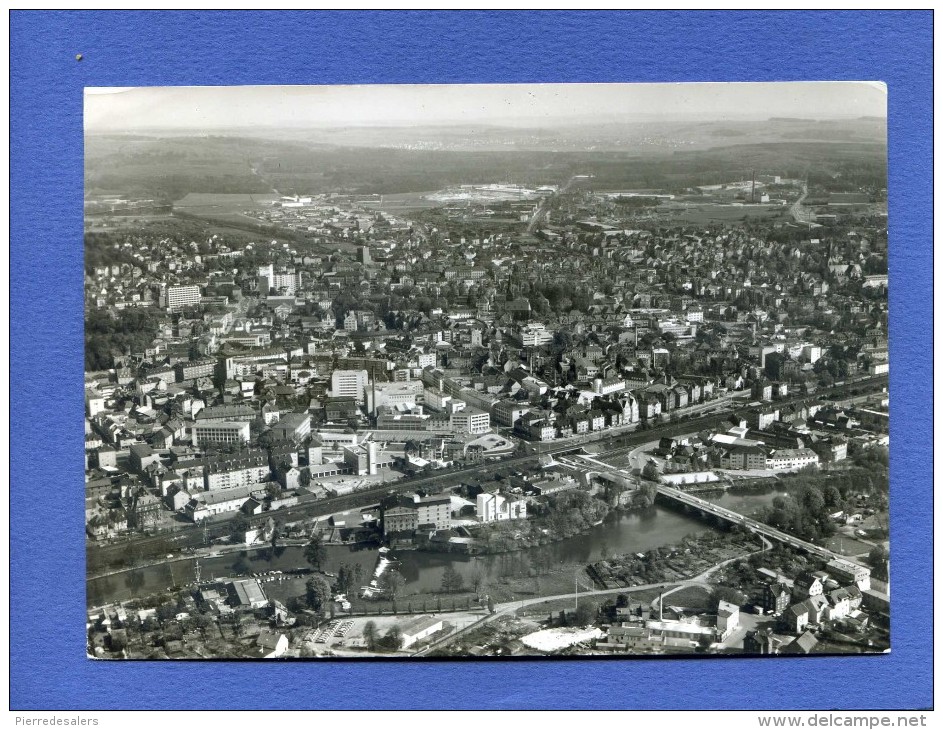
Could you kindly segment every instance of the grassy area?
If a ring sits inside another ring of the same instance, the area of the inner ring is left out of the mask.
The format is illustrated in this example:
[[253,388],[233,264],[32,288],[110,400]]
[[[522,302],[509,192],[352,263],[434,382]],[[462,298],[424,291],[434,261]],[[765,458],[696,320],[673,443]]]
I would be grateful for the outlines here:
[[708,588],[699,586],[688,586],[665,597],[665,605],[678,606],[678,607],[708,611],[716,608],[717,602],[712,593]]
[[674,223],[689,223],[698,225],[719,222],[733,222],[745,219],[767,219],[784,217],[788,215],[788,208],[784,206],[765,206],[761,205],[739,206],[705,204],[692,207],[674,208],[663,212],[663,217]]
[[874,546],[845,535],[835,535],[828,539],[824,546],[829,549],[844,555],[856,555],[869,553]]

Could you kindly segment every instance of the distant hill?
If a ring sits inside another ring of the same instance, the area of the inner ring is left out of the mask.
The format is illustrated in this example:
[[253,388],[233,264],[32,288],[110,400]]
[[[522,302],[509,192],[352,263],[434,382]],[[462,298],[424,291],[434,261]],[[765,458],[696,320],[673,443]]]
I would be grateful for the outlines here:
[[886,124],[881,120],[852,119],[820,121],[801,120],[721,123],[615,124],[582,125],[556,129],[484,127],[329,129],[310,130],[240,130],[238,135],[207,134],[185,136],[89,135],[86,140],[86,190],[118,190],[128,195],[174,201],[190,193],[281,194],[330,192],[395,193],[430,191],[457,184],[509,181],[525,184],[560,184],[576,174],[594,174],[593,187],[600,189],[633,188],[662,189],[714,183],[740,177],[754,170],[795,178],[815,169],[826,176],[851,173],[886,188]]

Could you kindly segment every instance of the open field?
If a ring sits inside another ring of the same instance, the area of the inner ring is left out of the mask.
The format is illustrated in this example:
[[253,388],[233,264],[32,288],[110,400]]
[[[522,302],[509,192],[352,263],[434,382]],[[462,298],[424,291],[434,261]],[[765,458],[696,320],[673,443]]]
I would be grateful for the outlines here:
[[681,608],[694,609],[704,611],[709,611],[715,609],[717,604],[716,600],[708,587],[704,586],[687,586],[664,597],[664,606],[676,606]]
[[174,208],[178,210],[184,210],[189,212],[195,210],[209,210],[225,212],[239,212],[243,210],[265,206],[273,201],[278,200],[278,196],[272,193],[259,194],[251,193],[188,193],[185,197],[174,202]]
[[762,219],[789,218],[788,207],[779,205],[740,205],[714,204],[680,204],[678,205],[662,206],[657,209],[657,218],[674,223],[689,223],[699,225],[705,225],[713,223],[728,223],[748,219]]
[[854,556],[869,553],[874,546],[845,535],[834,535],[825,543],[825,547],[836,552],[846,555]]
[[273,194],[189,193],[183,198],[174,202],[173,207],[174,213],[202,218],[223,223],[231,222],[238,225],[247,225],[263,227],[271,226],[251,215],[246,215],[245,211],[261,211],[270,207],[271,202],[279,198]]
[[440,207],[444,204],[440,201],[425,199],[425,196],[432,194],[431,192],[417,192],[415,193],[399,193],[382,196],[382,206],[378,200],[376,203],[371,202],[364,205],[365,208],[375,208],[392,213],[411,211]]

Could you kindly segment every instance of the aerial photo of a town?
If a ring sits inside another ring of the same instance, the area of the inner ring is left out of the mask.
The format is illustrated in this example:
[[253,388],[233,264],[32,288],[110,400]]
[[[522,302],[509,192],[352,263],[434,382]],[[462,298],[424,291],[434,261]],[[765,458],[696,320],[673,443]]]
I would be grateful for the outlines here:
[[85,90],[85,529],[87,545],[87,654],[99,659],[611,657],[858,654],[890,652],[887,135],[885,87],[867,83],[172,87]]

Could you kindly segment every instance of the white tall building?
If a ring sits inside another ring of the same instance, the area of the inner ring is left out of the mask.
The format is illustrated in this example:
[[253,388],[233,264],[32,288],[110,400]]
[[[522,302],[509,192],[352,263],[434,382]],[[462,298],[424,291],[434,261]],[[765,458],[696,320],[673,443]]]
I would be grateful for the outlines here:
[[300,287],[300,272],[296,272],[293,268],[282,271],[277,271],[272,263],[258,267],[258,285],[259,291],[263,294],[268,294],[270,289],[274,289],[278,292],[282,292],[288,296],[294,296]]
[[364,402],[365,389],[368,382],[368,374],[366,370],[334,370],[332,374],[332,380],[331,393],[333,398],[350,397],[355,399],[359,404]]
[[160,305],[165,308],[171,311],[175,311],[186,307],[198,305],[201,299],[200,288],[196,285],[180,285],[174,286],[162,285],[160,295]]

